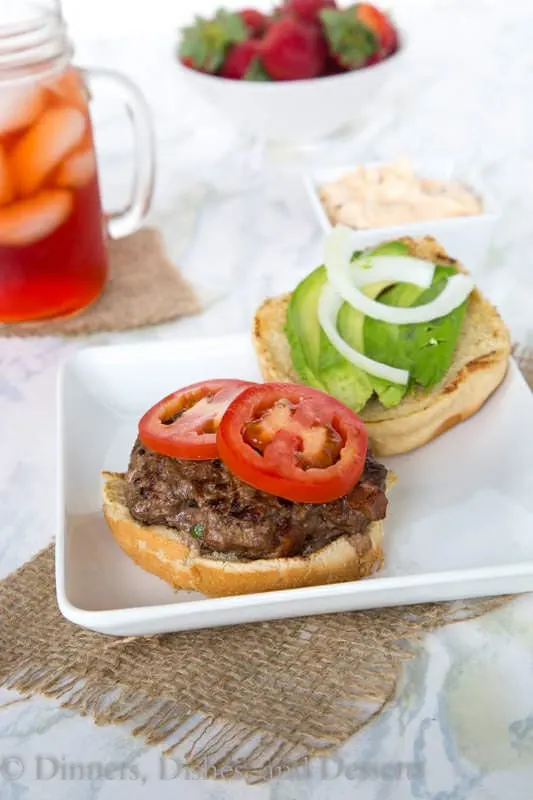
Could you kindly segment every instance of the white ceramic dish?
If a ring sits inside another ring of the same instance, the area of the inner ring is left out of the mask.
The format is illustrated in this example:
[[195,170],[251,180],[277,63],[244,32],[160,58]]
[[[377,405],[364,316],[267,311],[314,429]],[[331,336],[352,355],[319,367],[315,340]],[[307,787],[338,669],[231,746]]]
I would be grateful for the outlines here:
[[182,80],[213,105],[239,129],[263,140],[294,140],[306,142],[315,140],[328,135],[357,120],[358,110],[368,102],[368,98],[374,98],[386,81],[401,69],[406,50],[405,37],[401,37],[404,45],[396,54],[382,62],[371,67],[335,76],[296,81],[262,82],[229,80],[196,71],[178,63]]
[[386,525],[386,567],[378,576],[357,582],[211,600],[191,592],[175,592],[161,580],[141,570],[124,555],[108,531],[100,509],[101,469],[125,470],[140,414],[165,394],[186,383],[215,376],[260,379],[255,358],[248,336],[227,338],[83,349],[65,365],[59,387],[60,524],[56,544],[56,575],[58,603],[62,614],[77,624],[108,634],[138,635],[251,622],[260,620],[533,590],[533,469],[530,455],[533,448],[533,396],[513,362],[505,382],[488,404],[472,419],[411,454],[386,460],[400,478],[393,490]]
[[[482,201],[484,213],[466,217],[433,220],[418,223],[414,222],[396,226],[353,231],[354,250],[367,248],[384,241],[405,236],[433,236],[443,245],[449,254],[462,262],[473,273],[479,272],[484,264],[491,241],[494,228],[499,216],[496,203],[479,180],[469,175],[460,175],[451,160],[413,161],[416,173],[422,177],[445,180],[456,179],[471,187]],[[328,232],[332,226],[320,199],[319,190],[323,184],[337,179],[356,168],[357,162],[348,165],[331,168],[317,169],[304,175],[304,184],[316,217],[324,231]],[[382,165],[386,162],[365,162],[365,166],[375,166]]]

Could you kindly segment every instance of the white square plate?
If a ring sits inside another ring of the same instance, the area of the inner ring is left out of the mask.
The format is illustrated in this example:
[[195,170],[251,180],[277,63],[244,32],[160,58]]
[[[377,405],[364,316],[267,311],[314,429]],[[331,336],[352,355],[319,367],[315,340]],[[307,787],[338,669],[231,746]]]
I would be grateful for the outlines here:
[[235,337],[87,349],[77,353],[64,367],[59,388],[60,525],[56,545],[56,575],[58,603],[63,614],[75,623],[107,634],[134,635],[243,623],[277,618],[533,590],[533,397],[514,362],[503,385],[476,416],[411,454],[385,460],[400,478],[392,492],[385,530],[386,552],[385,569],[377,576],[356,582],[210,600],[193,592],[176,592],[159,579],[141,570],[121,551],[105,525],[100,506],[101,469],[124,471],[141,413],[162,396],[189,382],[215,377],[260,378],[249,336]]
[[[490,244],[495,224],[498,219],[498,211],[494,200],[478,178],[472,175],[459,173],[451,160],[417,160],[412,162],[415,173],[422,178],[445,180],[458,180],[471,188],[482,201],[484,213],[478,215],[413,222],[400,225],[364,230],[354,230],[352,236],[354,250],[364,249],[386,241],[406,236],[418,237],[433,236],[443,245],[449,255],[461,261],[473,273],[479,272],[485,261]],[[326,233],[331,229],[332,225],[321,201],[319,193],[320,187],[326,183],[336,180],[357,168],[358,162],[348,165],[333,167],[318,168],[306,174],[303,179],[305,188],[314,212],[320,225]],[[386,162],[365,162],[364,166],[371,167],[384,166]]]

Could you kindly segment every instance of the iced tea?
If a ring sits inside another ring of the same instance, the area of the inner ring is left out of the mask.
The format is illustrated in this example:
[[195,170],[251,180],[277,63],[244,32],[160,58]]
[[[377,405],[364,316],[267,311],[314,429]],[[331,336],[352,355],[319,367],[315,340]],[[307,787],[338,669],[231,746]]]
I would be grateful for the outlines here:
[[75,68],[69,67],[65,72],[44,82],[25,82],[0,88],[0,323],[6,323],[65,315],[85,307],[99,295],[104,285],[107,272],[107,259],[95,155],[85,89],[82,78]]

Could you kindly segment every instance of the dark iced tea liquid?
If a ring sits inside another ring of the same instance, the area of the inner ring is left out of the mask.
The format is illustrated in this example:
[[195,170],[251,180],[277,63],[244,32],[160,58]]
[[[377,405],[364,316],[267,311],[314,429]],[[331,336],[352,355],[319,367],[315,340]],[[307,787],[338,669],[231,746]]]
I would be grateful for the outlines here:
[[70,67],[64,74],[43,84],[24,83],[0,90],[0,323],[32,320],[70,314],[90,304],[102,291],[107,276],[107,257],[95,156],[84,86],[76,70]]

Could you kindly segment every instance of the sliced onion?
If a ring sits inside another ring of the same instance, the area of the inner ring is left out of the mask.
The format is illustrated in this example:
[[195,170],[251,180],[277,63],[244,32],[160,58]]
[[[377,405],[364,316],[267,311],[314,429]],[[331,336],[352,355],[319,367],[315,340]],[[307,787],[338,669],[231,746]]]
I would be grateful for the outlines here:
[[359,288],[378,283],[389,281],[396,283],[410,283],[425,289],[430,287],[434,278],[435,267],[433,263],[409,256],[382,255],[384,256],[371,256],[367,259],[362,259],[360,265],[357,261],[351,262],[349,274],[353,284]]
[[357,351],[347,344],[337,331],[337,320],[339,311],[344,301],[342,297],[330,286],[326,285],[319,300],[318,311],[319,322],[327,337],[335,349],[352,364],[369,374],[397,384],[407,385],[410,373],[406,370],[395,368],[372,359]]
[[457,274],[450,277],[445,288],[437,298],[424,305],[407,308],[388,306],[368,298],[353,284],[351,266],[351,230],[342,226],[336,226],[326,238],[325,261],[329,281],[338,294],[353,307],[365,315],[375,319],[394,324],[412,324],[430,321],[447,315],[464,302],[474,287],[473,279],[463,274]]

